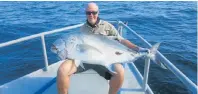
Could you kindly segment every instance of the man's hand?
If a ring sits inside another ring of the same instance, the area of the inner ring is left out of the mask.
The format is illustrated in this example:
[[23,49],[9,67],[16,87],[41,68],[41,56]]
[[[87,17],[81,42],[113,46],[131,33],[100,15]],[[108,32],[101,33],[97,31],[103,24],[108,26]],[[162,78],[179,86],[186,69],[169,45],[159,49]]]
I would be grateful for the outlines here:
[[149,53],[151,51],[147,48],[138,47],[138,52],[144,52]]

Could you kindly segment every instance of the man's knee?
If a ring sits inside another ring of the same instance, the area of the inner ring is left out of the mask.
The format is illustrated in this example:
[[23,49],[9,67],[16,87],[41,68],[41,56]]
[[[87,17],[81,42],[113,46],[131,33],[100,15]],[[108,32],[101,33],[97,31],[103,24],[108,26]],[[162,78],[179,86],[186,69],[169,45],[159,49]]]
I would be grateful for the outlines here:
[[67,76],[71,74],[68,74],[72,71],[74,71],[75,73],[76,68],[75,70],[76,67],[74,65],[74,61],[72,60],[67,60],[63,62],[60,66],[58,70],[58,74],[59,76],[62,75],[67,75]]

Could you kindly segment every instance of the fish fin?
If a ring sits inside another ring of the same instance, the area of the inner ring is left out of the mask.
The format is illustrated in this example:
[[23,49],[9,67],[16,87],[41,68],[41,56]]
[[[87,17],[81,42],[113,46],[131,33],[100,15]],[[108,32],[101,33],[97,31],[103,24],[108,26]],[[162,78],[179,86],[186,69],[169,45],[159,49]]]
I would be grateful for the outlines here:
[[[80,67],[78,66],[81,65],[81,61],[79,60],[74,60],[76,67]],[[84,66],[83,67],[84,69]]]
[[88,49],[94,50],[102,54],[102,52],[98,49],[90,45],[86,44],[78,44],[80,52],[81,50],[82,52],[87,50]]
[[113,66],[113,64],[111,65],[105,65],[105,66],[109,71],[111,74],[116,74],[118,73],[114,71],[112,66]]
[[85,68],[83,64],[82,62],[81,64],[81,60],[74,60],[75,62],[76,67],[77,67],[81,66],[84,70]]
[[82,64],[84,63],[80,63],[80,66],[84,69],[85,69],[84,65]]
[[160,44],[161,43],[156,43],[156,44],[152,46],[149,50],[149,54],[148,55],[151,59],[151,60],[155,61],[153,62],[155,63],[161,67],[161,68],[166,69],[167,69],[163,63],[161,62],[159,61],[161,60],[158,60],[156,55],[157,53],[157,49],[159,48]]

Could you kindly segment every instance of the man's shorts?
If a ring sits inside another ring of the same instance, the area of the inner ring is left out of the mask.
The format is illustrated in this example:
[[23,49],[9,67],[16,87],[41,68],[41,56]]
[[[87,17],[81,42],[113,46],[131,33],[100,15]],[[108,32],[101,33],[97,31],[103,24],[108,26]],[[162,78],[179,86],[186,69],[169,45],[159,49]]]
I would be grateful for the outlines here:
[[[77,69],[77,72],[75,73],[80,73],[88,70],[91,69],[95,70],[99,75],[103,77],[107,80],[110,80],[112,76],[112,75],[109,70],[105,67],[101,65],[88,64],[84,63],[83,62],[84,67],[83,69],[80,65]],[[84,68],[85,68],[85,69],[84,70]]]

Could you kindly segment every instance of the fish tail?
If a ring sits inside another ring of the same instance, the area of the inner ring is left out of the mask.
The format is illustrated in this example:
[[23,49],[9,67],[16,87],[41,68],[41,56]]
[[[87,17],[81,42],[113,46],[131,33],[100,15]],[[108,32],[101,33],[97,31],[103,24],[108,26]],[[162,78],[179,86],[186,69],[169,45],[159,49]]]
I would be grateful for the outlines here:
[[155,56],[157,52],[158,47],[159,49],[160,43],[157,43],[151,47],[150,50],[150,54],[151,58],[155,59]]
[[161,67],[161,68],[166,69],[167,69],[163,63],[161,62],[160,61],[157,57],[157,49],[159,48],[160,44],[161,43],[157,43],[150,48],[150,52],[148,56],[152,59],[151,60],[155,61],[153,62],[155,63]]

